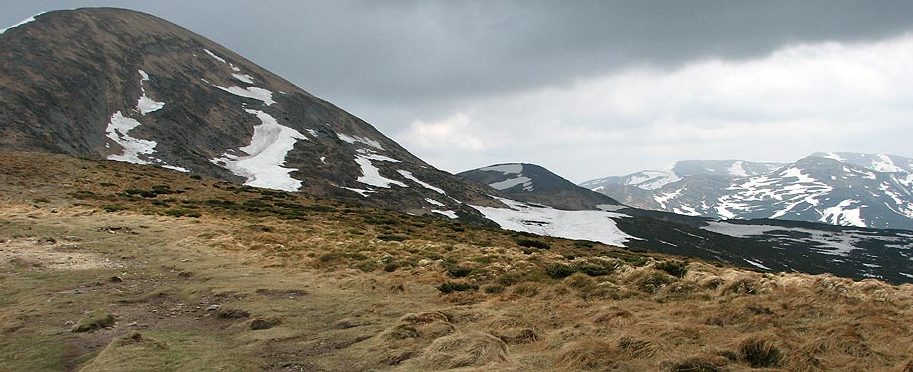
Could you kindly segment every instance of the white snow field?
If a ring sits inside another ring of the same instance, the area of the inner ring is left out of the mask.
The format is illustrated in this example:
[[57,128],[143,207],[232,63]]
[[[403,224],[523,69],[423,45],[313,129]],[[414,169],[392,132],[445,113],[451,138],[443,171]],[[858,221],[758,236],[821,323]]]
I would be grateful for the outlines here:
[[479,211],[487,218],[492,220],[505,229],[555,237],[596,241],[615,246],[623,246],[627,241],[638,238],[626,234],[617,227],[613,218],[625,218],[630,216],[619,213],[597,210],[569,211],[531,205],[509,199],[497,198],[509,208],[499,208],[470,205]]
[[301,186],[301,181],[291,178],[290,173],[297,169],[284,167],[285,159],[289,151],[293,149],[297,141],[303,139],[307,141],[307,137],[292,128],[279,124],[275,118],[265,112],[257,110],[245,109],[246,112],[256,116],[262,123],[254,127],[254,132],[249,145],[237,149],[247,155],[241,156],[226,153],[219,157],[210,161],[224,167],[233,173],[247,179],[244,185],[288,191],[297,191]]

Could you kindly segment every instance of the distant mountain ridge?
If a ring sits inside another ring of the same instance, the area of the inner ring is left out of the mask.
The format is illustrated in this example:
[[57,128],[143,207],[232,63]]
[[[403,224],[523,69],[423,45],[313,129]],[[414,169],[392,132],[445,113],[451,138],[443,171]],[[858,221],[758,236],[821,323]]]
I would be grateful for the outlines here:
[[497,190],[502,194],[524,202],[540,203],[560,209],[573,210],[597,209],[601,205],[619,205],[617,201],[607,196],[584,189],[538,165],[523,163],[504,163],[462,172],[457,175],[487,185]]
[[[711,218],[640,209],[612,203],[593,204],[595,192],[573,184],[539,166],[521,163],[494,165],[460,173],[462,177],[501,188],[502,202],[509,208],[477,207],[485,216],[507,229],[538,234],[596,241],[638,249],[698,257],[768,271],[826,272],[857,278],[878,278],[894,282],[913,282],[913,232],[837,226],[822,223],[764,219],[721,221]],[[734,161],[721,162],[685,162],[679,169],[694,172],[683,176],[684,181],[691,179],[717,181],[730,177],[712,170],[732,168]],[[778,171],[792,174],[797,171],[787,165]],[[757,172],[763,172],[766,165],[749,166]],[[560,195],[559,204],[550,204],[554,195]],[[836,162],[830,159],[818,158],[825,162]],[[704,173],[699,167],[711,168]],[[570,205],[589,207],[566,208]]]
[[[902,232],[782,221],[750,221],[743,224],[627,207],[610,197],[576,185],[534,164],[501,164],[463,173],[461,177],[433,168],[364,121],[312,95],[208,39],[153,16],[126,10],[102,8],[49,12],[0,35],[0,152],[51,153],[98,160],[103,159],[159,167],[256,187],[291,191],[454,221],[453,229],[465,222],[535,234],[579,239],[581,250],[598,242],[615,246],[703,258],[769,271],[827,272],[854,278],[880,278],[897,283],[913,280],[910,256],[913,236]],[[772,165],[733,161],[720,163],[683,162],[664,175],[619,184],[641,193],[660,191],[690,179],[730,186],[729,177],[765,177]],[[786,179],[798,177],[803,189],[825,189],[816,184],[803,184],[807,172],[784,169]],[[855,169],[863,178],[873,171],[822,156],[821,161]],[[853,220],[853,213],[833,213],[834,219]],[[729,210],[753,208],[731,202]],[[860,162],[884,160],[846,156]],[[881,172],[871,177],[887,180]]]
[[610,177],[584,182],[581,186],[614,198],[630,206],[697,216],[730,219],[750,219],[765,218],[828,223],[836,225],[913,230],[913,159],[893,155],[849,153],[825,153],[821,152],[788,164],[739,161],[682,161],[664,171],[644,171],[621,177]]

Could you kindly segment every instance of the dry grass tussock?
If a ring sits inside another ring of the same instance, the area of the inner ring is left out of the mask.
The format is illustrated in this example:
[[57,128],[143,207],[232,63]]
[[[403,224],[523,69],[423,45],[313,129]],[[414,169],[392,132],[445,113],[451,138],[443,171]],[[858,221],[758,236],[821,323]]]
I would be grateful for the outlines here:
[[[286,370],[404,369],[409,370],[624,370],[715,371],[759,369],[800,371],[913,370],[913,285],[896,286],[873,280],[856,281],[827,275],[767,274],[674,257],[454,224],[450,221],[406,215],[302,195],[270,192],[205,179],[199,180],[154,168],[53,157],[1,155],[0,191],[0,370],[147,369],[163,365],[172,370],[208,368]],[[103,322],[80,333],[70,332],[86,314],[104,314]],[[148,198],[125,190],[150,190]],[[68,188],[50,186],[49,179]]]

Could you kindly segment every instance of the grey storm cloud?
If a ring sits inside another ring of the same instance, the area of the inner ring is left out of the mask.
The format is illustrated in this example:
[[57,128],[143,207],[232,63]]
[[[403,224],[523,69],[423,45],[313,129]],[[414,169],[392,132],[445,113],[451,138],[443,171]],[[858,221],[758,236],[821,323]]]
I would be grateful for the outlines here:
[[913,1],[815,1],[793,0],[751,2],[735,1],[386,1],[171,1],[6,1],[0,23],[8,25],[43,10],[89,6],[118,6],[148,12],[179,24],[232,48],[307,89],[341,100],[403,103],[452,99],[561,83],[633,64],[649,64],[664,67],[706,57],[745,58],[762,55],[786,43],[824,41],[854,41],[879,38],[913,29]]
[[[234,50],[309,91],[366,119],[394,138],[417,120],[444,120],[471,102],[554,87],[568,87],[584,80],[639,66],[666,72],[699,61],[717,59],[739,61],[761,58],[790,45],[827,42],[860,43],[904,35],[913,29],[913,1],[772,0],[766,1],[434,1],[255,1],[226,0],[176,1],[20,1],[2,0],[0,24],[11,24],[41,11],[92,6],[113,6],[148,12],[198,32]],[[433,163],[452,171],[470,164],[431,159]],[[498,158],[511,149],[497,149]],[[496,160],[494,155],[477,160]]]

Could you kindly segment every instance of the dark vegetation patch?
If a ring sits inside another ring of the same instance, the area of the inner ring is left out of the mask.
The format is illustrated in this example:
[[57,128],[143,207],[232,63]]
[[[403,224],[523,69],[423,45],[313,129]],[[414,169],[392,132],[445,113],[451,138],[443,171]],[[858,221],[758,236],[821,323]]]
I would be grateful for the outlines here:
[[440,292],[447,294],[447,293],[468,291],[473,290],[477,290],[478,286],[463,282],[458,282],[448,281],[443,283],[437,287]]

